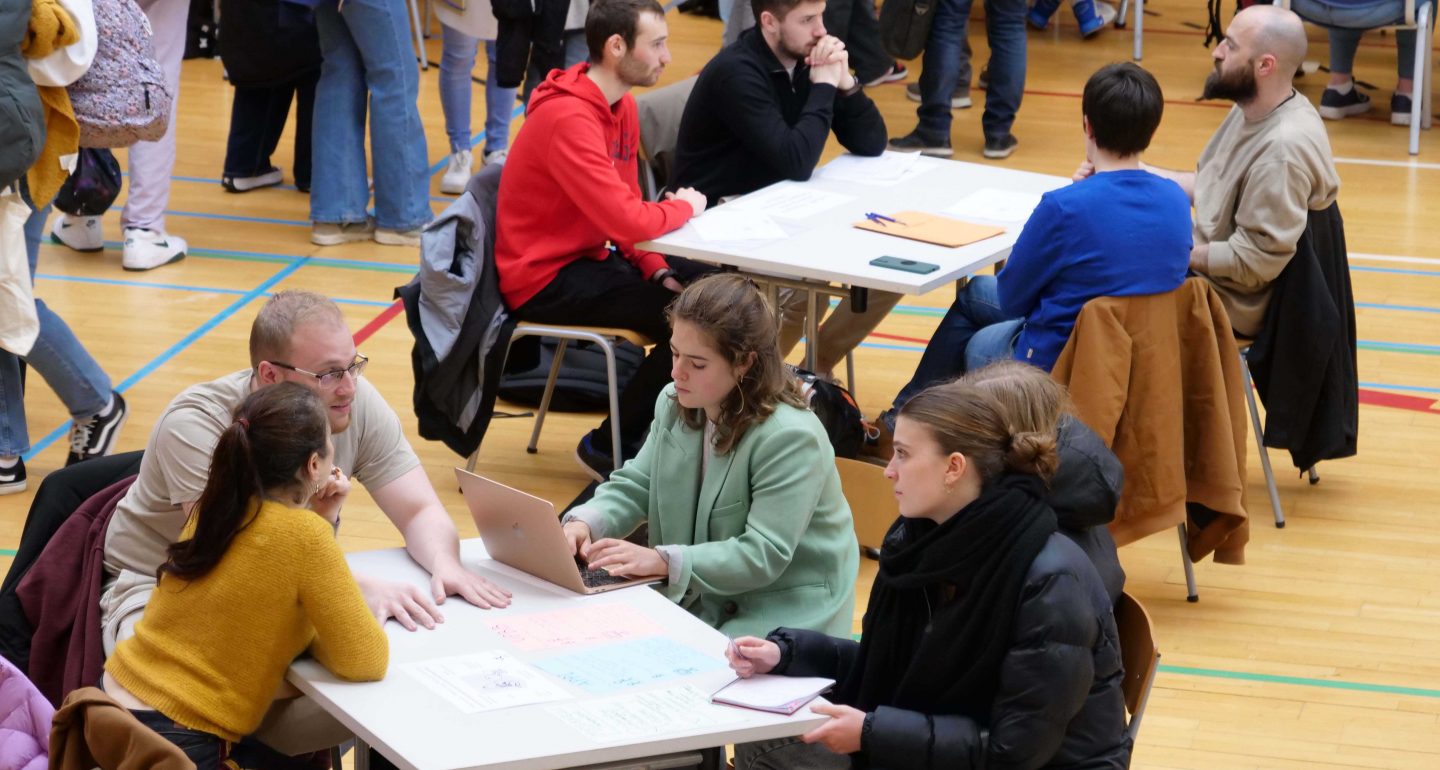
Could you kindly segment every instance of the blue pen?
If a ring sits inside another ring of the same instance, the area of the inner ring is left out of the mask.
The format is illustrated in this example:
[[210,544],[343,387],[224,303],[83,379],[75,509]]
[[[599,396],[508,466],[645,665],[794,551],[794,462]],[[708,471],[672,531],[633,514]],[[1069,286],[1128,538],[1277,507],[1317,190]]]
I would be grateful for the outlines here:
[[880,214],[873,212],[867,212],[865,215],[867,219],[884,227],[886,222],[891,222],[903,225],[904,223],[896,219]]

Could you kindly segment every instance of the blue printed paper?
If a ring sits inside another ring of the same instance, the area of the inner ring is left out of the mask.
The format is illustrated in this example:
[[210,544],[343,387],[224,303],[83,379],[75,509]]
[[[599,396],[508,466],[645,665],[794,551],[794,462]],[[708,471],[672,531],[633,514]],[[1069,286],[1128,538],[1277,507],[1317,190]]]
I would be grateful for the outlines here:
[[643,639],[596,647],[573,653],[532,661],[532,665],[562,680],[594,693],[608,693],[623,689],[725,668],[724,660],[707,656],[663,636]]

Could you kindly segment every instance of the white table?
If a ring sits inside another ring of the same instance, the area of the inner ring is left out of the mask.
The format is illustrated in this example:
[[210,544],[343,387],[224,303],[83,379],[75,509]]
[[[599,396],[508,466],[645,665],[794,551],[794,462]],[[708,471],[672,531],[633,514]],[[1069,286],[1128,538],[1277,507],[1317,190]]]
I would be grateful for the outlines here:
[[[727,638],[647,586],[582,597],[491,561],[478,538],[461,543],[462,561],[468,567],[477,568],[514,593],[512,605],[504,610],[480,610],[453,596],[442,607],[447,622],[432,631],[407,632],[392,621],[385,626],[390,642],[390,666],[385,680],[374,683],[347,683],[337,679],[312,659],[295,662],[287,678],[355,733],[358,739],[378,749],[400,767],[421,770],[472,768],[507,770],[572,767],[688,751],[734,743],[798,735],[826,721],[803,708],[791,717],[737,709],[741,721],[688,733],[663,736],[623,745],[591,741],[552,716],[545,708],[574,702],[562,701],[466,715],[400,668],[407,663],[501,648],[524,661],[556,655],[569,650],[527,652],[510,646],[485,625],[487,620],[562,609],[586,603],[617,603],[638,609],[665,628],[667,638],[721,661]],[[427,586],[426,573],[399,548],[351,554],[348,561],[357,572]],[[715,691],[733,678],[728,668],[625,690],[631,692],[689,683],[706,694]],[[601,697],[563,682],[578,700]]]
[[[802,187],[852,196],[851,200],[802,219],[773,218],[785,233],[785,239],[762,241],[709,241],[691,224],[637,246],[644,249],[730,266],[767,281],[778,277],[779,283],[811,292],[810,312],[807,316],[807,340],[815,340],[814,293],[837,284],[843,287],[882,290],[902,294],[923,294],[974,273],[1007,257],[1024,223],[970,219],[1006,227],[1004,234],[954,249],[854,228],[853,223],[864,220],[867,212],[891,213],[908,210],[944,214],[945,209],[971,194],[986,189],[1038,194],[1070,184],[1068,179],[990,165],[943,160],[923,156],[917,159],[912,175],[897,184],[868,184],[828,179],[822,166]],[[884,254],[939,265],[939,269],[926,275],[873,266],[870,261]],[[752,194],[757,196],[797,182],[781,182]]]

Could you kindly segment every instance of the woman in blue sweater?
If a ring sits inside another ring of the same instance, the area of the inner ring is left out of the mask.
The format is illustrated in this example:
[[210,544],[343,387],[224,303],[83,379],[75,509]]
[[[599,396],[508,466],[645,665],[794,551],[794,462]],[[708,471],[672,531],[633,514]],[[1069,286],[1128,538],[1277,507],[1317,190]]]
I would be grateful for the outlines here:
[[1086,82],[1082,104],[1088,163],[1096,172],[1072,185],[1045,194],[1023,230],[999,276],[975,276],[959,293],[928,345],[913,378],[894,400],[897,408],[928,385],[948,380],[994,360],[1012,357],[1049,371],[1064,347],[1083,304],[1096,297],[1156,294],[1175,290],[1185,279],[1192,245],[1190,203],[1181,186],[1146,171],[1140,157],[1160,122],[1164,98],[1154,77],[1132,62],[1104,66]]

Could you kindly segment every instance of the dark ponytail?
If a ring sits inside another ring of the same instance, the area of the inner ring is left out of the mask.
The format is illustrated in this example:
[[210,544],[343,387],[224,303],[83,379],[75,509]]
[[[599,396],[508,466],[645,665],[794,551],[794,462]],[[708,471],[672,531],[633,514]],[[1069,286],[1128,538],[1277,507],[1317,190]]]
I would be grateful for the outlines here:
[[294,484],[313,454],[326,455],[329,426],[322,403],[311,391],[297,384],[284,382],[251,392],[236,410],[235,419],[221,434],[213,454],[207,483],[191,513],[197,519],[192,538],[169,545],[167,561],[157,569],[157,579],[167,574],[186,580],[199,579],[215,567],[244,526],[252,509],[267,490]]

